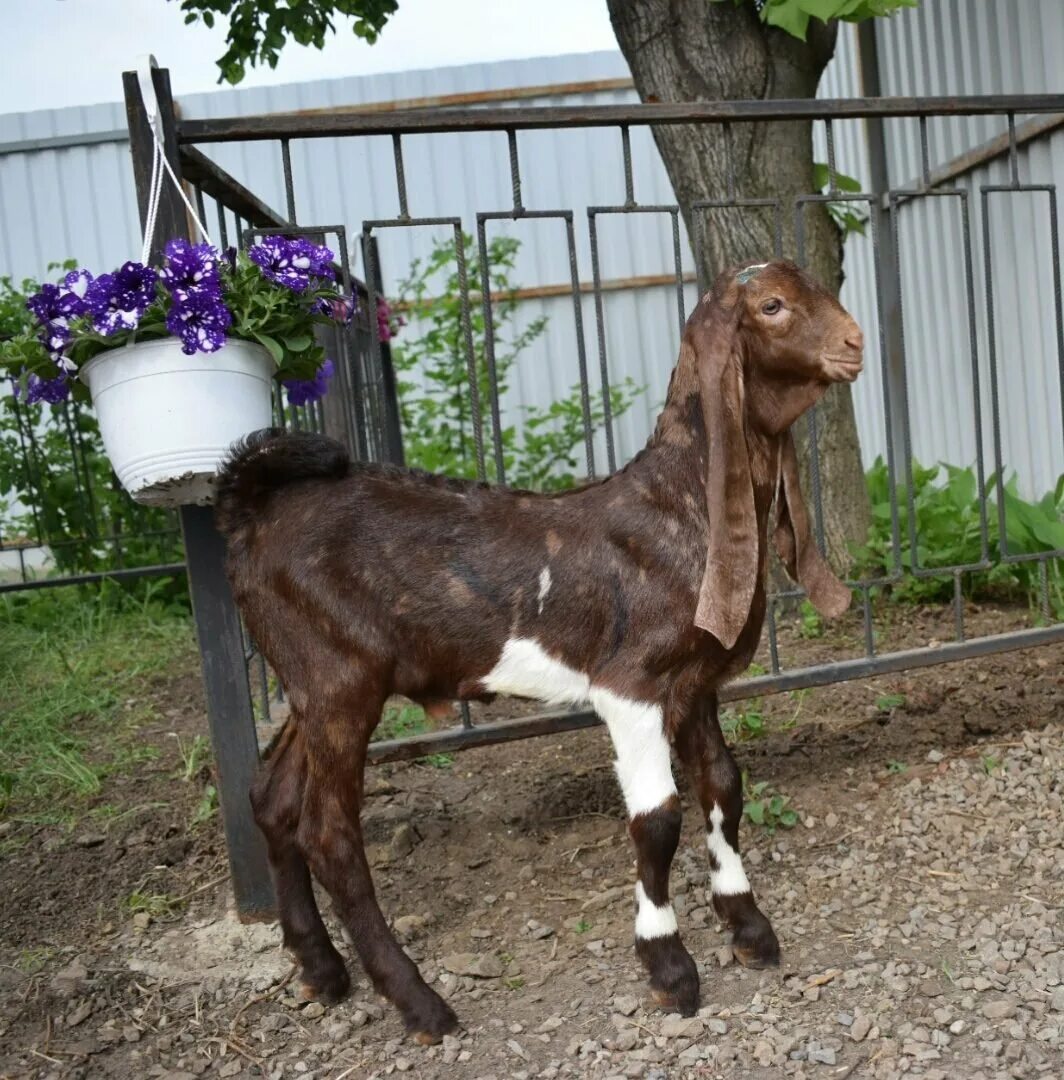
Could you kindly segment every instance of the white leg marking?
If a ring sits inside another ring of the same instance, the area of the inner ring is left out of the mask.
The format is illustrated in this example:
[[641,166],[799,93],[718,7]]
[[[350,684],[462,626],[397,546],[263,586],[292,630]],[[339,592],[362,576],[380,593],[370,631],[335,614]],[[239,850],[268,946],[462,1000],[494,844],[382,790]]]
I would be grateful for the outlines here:
[[545,600],[551,588],[552,582],[551,573],[549,567],[544,567],[539,576],[538,613],[542,615]]
[[719,805],[714,804],[710,815],[711,827],[707,835],[708,848],[716,862],[718,869],[711,870],[711,889],[714,894],[722,896],[736,895],[752,891],[744,870],[740,855],[728,842],[722,831],[723,812]]
[[552,657],[534,640],[526,638],[511,638],[506,642],[495,666],[482,680],[485,689],[492,693],[511,694],[535,699],[550,704],[574,704],[588,702],[591,683],[588,677]]
[[603,688],[592,688],[590,694],[591,703],[607,725],[616,753],[616,770],[630,817],[656,809],[667,799],[677,793],[672,773],[669,745],[664,730],[661,706],[627,699]]
[[671,903],[660,906],[653,903],[647,895],[641,882],[637,882],[635,887],[637,903],[637,910],[635,931],[636,937],[644,940],[669,936],[678,932],[677,920]]

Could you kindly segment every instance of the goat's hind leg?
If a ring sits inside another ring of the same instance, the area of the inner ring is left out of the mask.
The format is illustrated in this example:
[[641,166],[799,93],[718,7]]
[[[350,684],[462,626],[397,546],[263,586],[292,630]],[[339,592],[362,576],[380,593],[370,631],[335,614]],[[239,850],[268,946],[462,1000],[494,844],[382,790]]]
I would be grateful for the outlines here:
[[648,973],[651,987],[658,1004],[689,1016],[696,1012],[699,1004],[699,980],[696,963],[681,942],[675,913],[669,898],[669,874],[681,832],[682,812],[671,769],[670,751],[660,706],[625,700],[613,694],[599,693],[592,696],[595,707],[607,724],[616,753],[616,768],[629,816],[629,830],[637,861],[635,948]]
[[308,747],[308,779],[298,831],[298,843],[315,877],[331,895],[337,911],[351,935],[361,961],[377,991],[400,1009],[407,1031],[422,1045],[437,1042],[457,1027],[457,1017],[443,999],[426,985],[416,966],[396,942],[377,903],[365,851],[360,821],[360,810],[367,745],[383,705],[384,695],[349,690],[317,702],[305,718]]
[[292,719],[281,731],[252,788],[251,799],[255,818],[266,839],[285,945],[300,965],[303,996],[330,1004],[340,1001],[350,989],[350,979],[343,959],[332,943],[316,903],[309,869],[295,842],[306,782],[306,754],[297,720]]
[[711,868],[712,903],[719,917],[733,932],[733,946],[736,958],[743,966],[758,968],[777,966],[780,961],[779,943],[769,921],[756,905],[739,853],[738,835],[743,805],[741,774],[725,741],[719,725],[717,697],[714,693],[709,699],[692,707],[677,724],[675,744],[680,757],[695,787],[704,812]]

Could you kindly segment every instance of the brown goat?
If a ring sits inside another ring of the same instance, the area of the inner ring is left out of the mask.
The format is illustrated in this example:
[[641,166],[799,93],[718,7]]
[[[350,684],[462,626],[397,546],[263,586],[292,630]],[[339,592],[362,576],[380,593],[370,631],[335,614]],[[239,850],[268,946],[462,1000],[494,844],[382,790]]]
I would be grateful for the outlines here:
[[311,873],[329,893],[377,990],[401,1009],[408,1031],[420,1042],[435,1042],[458,1024],[454,1012],[426,983],[392,936],[375,898],[359,822],[367,745],[389,694],[401,694],[427,705],[506,693],[552,703],[590,703],[609,727],[637,860],[635,944],[659,1003],[688,1015],[699,1007],[697,966],[681,942],[668,891],[669,868],[680,836],[681,808],[670,765],[670,742],[693,779],[706,821],[714,907],[733,931],[736,957],[752,967],[779,963],[778,939],[754,901],[739,855],[741,777],[717,724],[717,688],[747,666],[757,646],[766,606],[765,579],[770,511],[776,502],[774,540],[784,565],[823,613],[840,614],[850,597],[818,553],[800,491],[791,424],[836,381],[853,381],[862,367],[863,334],[833,296],[792,263],[777,261],[727,270],[688,320],[665,406],[647,447],[618,474],[576,490],[547,496],[372,464],[352,464],[341,446],[323,436],[260,431],[237,448],[218,481],[217,522],[228,538],[228,572],[247,625],[288,693],[292,712],[252,791],[255,815],[267,839],[286,944],[299,958],[305,994],[334,1002],[348,990],[349,976],[315,906]]

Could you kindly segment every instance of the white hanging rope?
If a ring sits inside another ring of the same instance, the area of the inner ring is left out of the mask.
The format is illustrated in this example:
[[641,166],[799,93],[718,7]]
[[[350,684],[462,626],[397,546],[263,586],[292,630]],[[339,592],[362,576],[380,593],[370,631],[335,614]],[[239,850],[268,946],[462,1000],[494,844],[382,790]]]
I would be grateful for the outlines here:
[[202,239],[213,246],[213,242],[174,171],[166,155],[162,135],[158,104],[152,77],[152,69],[156,66],[154,58],[149,55],[141,58],[137,70],[137,77],[146,114],[154,145],[151,177],[142,248],[141,261],[146,265],[150,256],[165,175],[168,174],[197,228]]

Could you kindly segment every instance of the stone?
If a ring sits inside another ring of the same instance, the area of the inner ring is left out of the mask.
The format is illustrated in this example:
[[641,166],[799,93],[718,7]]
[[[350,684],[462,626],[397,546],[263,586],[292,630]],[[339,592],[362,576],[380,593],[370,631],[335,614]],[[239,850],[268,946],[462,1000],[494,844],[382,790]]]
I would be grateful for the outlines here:
[[697,1017],[686,1018],[678,1016],[668,1016],[661,1022],[660,1033],[664,1038],[698,1038],[705,1030],[704,1021]]
[[406,857],[412,852],[417,841],[416,835],[409,823],[402,823],[395,830],[389,843],[388,853],[392,859],[400,859]]
[[819,1048],[809,1051],[808,1057],[810,1061],[832,1066],[836,1064],[836,1050],[829,1048]]
[[858,1015],[854,1019],[850,1029],[850,1036],[854,1041],[859,1042],[863,1041],[867,1036],[871,1030],[873,1023],[870,1017],[863,1015]]
[[308,1019],[317,1019],[323,1016],[325,1012],[325,1007],[321,1002],[313,1001],[307,1004],[301,1011],[301,1018]]
[[613,1008],[623,1016],[630,1016],[634,1014],[639,1005],[639,1000],[633,996],[618,996],[613,999]]
[[998,1020],[1010,1018],[1016,1015],[1017,1008],[1013,1002],[1006,1000],[1000,1000],[987,1003],[982,1010],[983,1016],[991,1020]]
[[495,954],[455,953],[443,957],[440,962],[442,967],[453,974],[478,978],[497,978],[502,976],[505,970],[502,962]]
[[393,927],[396,933],[402,937],[407,939],[415,937],[418,934],[426,927],[427,921],[423,916],[415,915],[407,915],[398,917],[394,920]]

